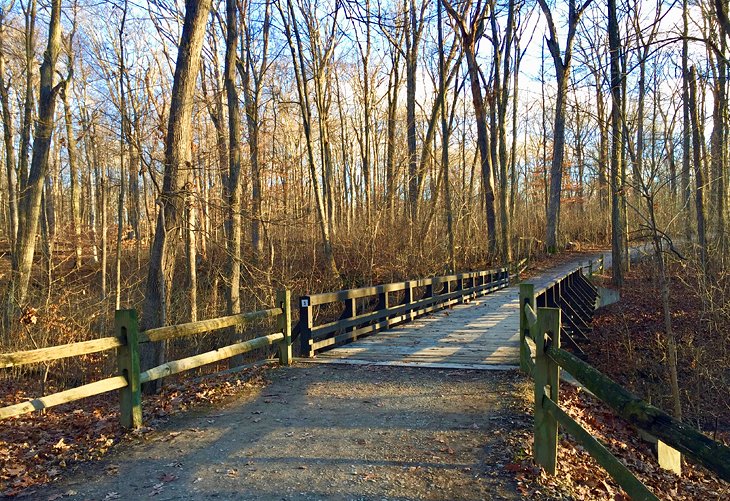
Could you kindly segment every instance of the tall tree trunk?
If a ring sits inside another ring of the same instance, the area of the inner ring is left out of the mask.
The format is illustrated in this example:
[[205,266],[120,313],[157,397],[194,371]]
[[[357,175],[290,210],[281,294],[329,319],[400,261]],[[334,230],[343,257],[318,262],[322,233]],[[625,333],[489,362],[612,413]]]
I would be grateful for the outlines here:
[[[270,25],[270,1],[266,0],[265,5],[264,18],[261,31],[254,34],[249,23],[244,23],[243,44],[241,62],[238,66],[242,79],[248,131],[248,140],[252,190],[251,238],[253,254],[253,261],[256,265],[261,261],[264,250],[262,234],[262,185],[260,161],[260,121],[259,114],[260,98],[263,87],[263,78],[268,67],[268,48]],[[254,39],[261,42],[262,49],[259,55],[254,54]],[[246,2],[245,6],[250,7],[250,2]]]
[[19,209],[18,233],[16,251],[13,255],[11,281],[9,285],[6,311],[9,320],[16,306],[23,305],[26,301],[31,274],[41,206],[43,187],[49,168],[49,157],[54,121],[56,99],[59,89],[54,84],[55,67],[61,46],[60,0],[52,0],[47,45],[40,71],[40,95],[36,127],[34,136],[32,160],[27,182],[20,196]]
[[194,174],[191,170],[188,174],[188,180],[186,184],[186,198],[185,202],[186,214],[186,249],[188,286],[190,306],[190,322],[198,321],[197,280],[196,221],[196,204]]
[[[82,263],[81,221],[80,192],[76,141],[73,128],[71,110],[67,93],[71,84],[70,78],[61,88],[61,95],[64,106],[64,114],[66,133],[66,141],[70,178],[71,204],[71,215],[73,231],[73,242],[75,255],[74,268],[79,269]],[[69,67],[73,68],[73,58],[69,55]],[[69,47],[69,53],[73,48]]]
[[17,236],[18,224],[18,197],[15,149],[13,127],[13,122],[9,96],[10,82],[6,82],[6,66],[4,50],[5,40],[5,14],[3,10],[0,14],[0,103],[2,107],[3,133],[5,152],[5,165],[9,212],[9,230],[10,248],[14,249]]
[[[165,148],[165,160],[163,184],[155,233],[151,250],[144,305],[143,330],[164,325],[166,321],[175,265],[176,250],[175,233],[182,222],[183,214],[182,185],[186,178],[179,174],[191,165],[191,127],[193,100],[206,24],[212,0],[186,0],[186,12],[179,46],[171,96],[168,126]],[[164,345],[160,343],[148,343],[139,356],[144,370],[164,361]],[[146,386],[145,391],[155,392],[160,386],[159,380]]]
[[449,171],[450,167],[449,162],[449,143],[450,133],[446,110],[445,88],[446,82],[443,34],[442,4],[441,0],[437,0],[439,69],[439,92],[444,96],[441,101],[442,163],[443,174],[445,193],[448,255],[449,257],[449,272],[456,273],[455,247],[453,221],[453,213],[451,192]]
[[386,159],[386,203],[388,210],[389,220],[394,221],[396,216],[395,211],[396,171],[395,167],[396,159],[396,132],[397,122],[396,117],[398,106],[398,99],[399,89],[401,81],[399,72],[400,64],[400,52],[394,49],[391,58],[391,70],[388,76],[387,107]]
[[688,0],[683,0],[682,4],[683,30],[683,38],[681,62],[682,62],[682,99],[683,113],[682,146],[683,152],[681,178],[682,209],[685,214],[684,220],[685,222],[685,235],[688,242],[692,240],[691,207],[690,161],[691,135],[689,96],[688,35]]
[[[31,129],[33,122],[34,105],[35,65],[35,29],[37,0],[31,0],[24,10],[25,20],[25,85],[24,108],[21,125],[21,131],[18,166],[20,191],[24,193],[28,185],[29,169],[28,164],[31,141]],[[54,114],[55,112],[55,100],[54,102]],[[19,247],[16,251],[20,251]]]
[[[510,220],[508,198],[508,188],[509,184],[508,173],[507,132],[506,128],[507,112],[509,101],[509,89],[511,62],[511,50],[513,42],[513,34],[515,27],[515,0],[509,0],[507,17],[503,45],[504,55],[502,59],[502,81],[498,83],[499,77],[498,58],[495,58],[495,81],[499,86],[495,90],[497,101],[498,160],[500,171],[500,213],[501,235],[501,252],[504,263],[509,263],[512,259]],[[495,9],[497,0],[492,0],[493,4],[491,10],[491,20],[493,35],[493,44],[495,56],[500,54],[498,39],[498,32]]]
[[[284,25],[285,33],[290,50],[295,74],[299,99],[299,107],[301,112],[306,146],[307,161],[309,166],[312,189],[318,215],[321,238],[326,268],[331,276],[339,276],[332,247],[329,216],[324,198],[325,194],[323,186],[321,190],[314,155],[314,145],[312,127],[312,112],[310,103],[309,76],[305,74],[306,67],[302,41],[297,21],[298,17],[295,13],[292,1],[287,0],[286,7],[287,13],[277,4]],[[329,59],[329,55],[323,57],[320,53],[318,56],[325,60]],[[322,143],[323,155],[327,154]],[[334,43],[328,47],[333,51]]]
[[125,169],[125,152],[128,142],[126,121],[127,113],[124,81],[125,67],[124,36],[125,25],[128,5],[126,0],[125,0],[119,33],[119,75],[120,123],[119,146],[120,150],[119,181],[119,189],[117,209],[117,236],[115,262],[115,306],[117,310],[121,309],[122,273],[121,275],[122,244],[124,236],[124,212],[126,184],[127,173]]
[[568,9],[568,32],[564,52],[561,49],[557,38],[558,34],[552,15],[546,0],[538,0],[549,29],[549,37],[546,41],[552,57],[556,74],[557,91],[555,109],[553,143],[553,154],[550,175],[550,185],[547,215],[547,227],[546,244],[549,252],[556,252],[557,248],[559,228],[564,151],[565,147],[565,113],[569,75],[572,57],[573,43],[581,15],[592,1],[588,0],[578,7],[575,0],[569,0]]
[[404,0],[404,12],[406,17],[405,28],[406,54],[406,117],[408,164],[408,188],[409,212],[412,224],[411,228],[415,227],[418,214],[418,188],[421,184],[420,175],[418,171],[416,115],[416,103],[418,54],[420,42],[420,29],[416,14],[415,0]]
[[619,287],[623,285],[623,224],[620,195],[623,190],[621,182],[621,164],[623,145],[621,114],[622,105],[620,60],[620,39],[617,15],[616,0],[608,0],[608,25],[610,60],[611,102],[611,130],[612,134],[610,166],[611,212],[612,244],[612,283]]
[[689,70],[689,103],[693,148],[695,180],[696,180],[695,197],[695,203],[697,227],[698,243],[700,251],[700,262],[702,269],[706,274],[708,270],[706,234],[705,223],[704,200],[704,177],[702,165],[701,151],[702,137],[697,98],[697,75],[694,65]]
[[[224,71],[224,81],[227,99],[228,115],[229,146],[228,151],[228,183],[225,187],[227,202],[227,212],[226,225],[228,229],[228,237],[226,241],[227,251],[227,260],[226,271],[228,276],[227,301],[227,313],[232,316],[241,312],[240,298],[242,249],[241,207],[242,189],[241,178],[242,158],[242,146],[240,141],[241,129],[241,121],[238,88],[236,84],[236,69],[238,34],[239,23],[236,0],[226,0],[226,47]],[[230,333],[231,341],[235,341],[240,335],[240,329],[232,329]],[[236,367],[243,361],[240,357],[235,357],[229,364]]]
[[468,13],[469,4],[463,7],[463,12],[459,13],[447,0],[443,0],[444,6],[454,22],[462,44],[462,49],[466,58],[477,129],[477,143],[481,161],[481,168],[484,191],[484,198],[487,226],[488,248],[489,254],[494,257],[497,253],[496,222],[494,183],[494,167],[492,163],[491,148],[487,127],[487,113],[481,88],[479,67],[476,58],[476,43],[483,33],[483,20],[489,7],[488,3],[478,5],[478,11],[472,14]]
[[[725,122],[727,113],[727,61],[722,57],[718,57],[716,64],[716,76],[713,91],[713,128],[711,138],[712,173],[711,177],[712,195],[712,213],[714,217],[714,227],[717,234],[716,239],[720,245],[721,255],[726,249],[726,225],[727,211],[726,202],[728,181],[727,176],[727,159],[725,145],[727,135]],[[721,49],[724,54],[726,46],[726,37],[721,35]]]

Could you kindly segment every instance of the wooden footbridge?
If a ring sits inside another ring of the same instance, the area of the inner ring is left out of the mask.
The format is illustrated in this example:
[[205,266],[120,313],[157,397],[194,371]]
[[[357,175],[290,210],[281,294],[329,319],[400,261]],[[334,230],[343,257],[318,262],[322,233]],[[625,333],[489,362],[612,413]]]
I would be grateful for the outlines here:
[[[523,262],[516,267],[411,281],[302,297],[300,301],[301,354],[316,363],[323,363],[487,370],[511,369],[520,365],[520,290],[516,280]],[[559,279],[584,268],[590,275],[594,260],[579,264],[575,260],[530,279],[534,289],[544,290]],[[583,337],[587,332],[595,304],[573,307],[571,318],[584,326]],[[316,319],[327,315],[327,309],[342,312],[336,320],[318,324]],[[565,290],[559,298],[569,307],[579,299]],[[595,261],[596,269],[603,266],[603,257]],[[366,336],[380,330],[377,336]]]
[[[122,424],[131,429],[142,425],[141,384],[256,350],[276,347],[280,364],[290,365],[294,346],[299,345],[300,362],[481,370],[521,369],[535,380],[535,461],[553,475],[556,469],[559,424],[578,440],[634,499],[657,499],[621,462],[559,407],[560,367],[570,374],[625,419],[679,451],[689,455],[726,480],[730,480],[730,449],[645,403],[580,359],[581,345],[591,339],[591,316],[601,301],[599,290],[588,277],[605,263],[601,260],[567,263],[531,278],[529,283],[516,284],[521,265],[501,269],[430,278],[298,297],[299,322],[292,327],[291,314],[292,299],[289,291],[278,292],[274,308],[215,319],[139,331],[135,310],[117,311],[115,335],[94,340],[0,355],[0,369],[110,350],[117,352],[118,372],[105,379],[0,409],[0,420],[111,391],[119,391]],[[270,334],[143,370],[139,360],[140,345],[213,332],[268,318],[273,320]]]

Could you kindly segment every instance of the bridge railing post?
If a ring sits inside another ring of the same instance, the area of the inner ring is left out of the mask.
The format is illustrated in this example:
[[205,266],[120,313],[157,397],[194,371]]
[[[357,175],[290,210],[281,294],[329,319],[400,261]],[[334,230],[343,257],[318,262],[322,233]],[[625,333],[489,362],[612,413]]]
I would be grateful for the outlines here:
[[537,313],[537,334],[535,338],[536,350],[536,355],[534,375],[534,448],[533,453],[535,462],[544,468],[548,474],[555,475],[557,464],[558,423],[555,417],[546,411],[544,404],[544,399],[550,398],[557,405],[559,401],[559,391],[560,369],[556,362],[546,355],[547,346],[552,344],[556,349],[560,347],[561,312],[560,308],[538,308]]
[[524,310],[525,305],[528,304],[535,311],[537,310],[534,289],[534,285],[529,283],[520,284],[519,298],[520,312],[519,310],[520,320],[520,367],[522,371],[529,374],[531,369],[530,362],[531,354],[529,346],[527,343],[527,338],[532,338],[532,332],[535,328],[530,326]]
[[127,310],[116,310],[115,315],[115,335],[124,340],[124,344],[117,349],[117,363],[120,374],[126,378],[127,386],[119,390],[120,404],[120,422],[123,427],[129,429],[138,428],[142,426],[140,367],[137,312],[133,309]]
[[[382,292],[378,293],[378,301],[376,309],[376,310],[380,311],[389,309],[389,301],[388,294],[387,290]],[[391,317],[389,315],[386,319]]]
[[416,317],[411,306],[414,300],[413,293],[414,286],[412,281],[407,281],[405,286],[405,290],[404,299],[403,303],[408,306],[406,315],[407,317],[407,321],[411,321]]
[[314,355],[312,335],[313,321],[311,300],[309,296],[302,296],[300,299],[300,350],[303,357],[313,358]]
[[290,365],[292,360],[292,340],[291,317],[291,294],[290,290],[278,290],[276,296],[276,303],[278,307],[282,309],[282,313],[277,317],[277,328],[284,334],[284,338],[279,345],[279,361],[281,365]]

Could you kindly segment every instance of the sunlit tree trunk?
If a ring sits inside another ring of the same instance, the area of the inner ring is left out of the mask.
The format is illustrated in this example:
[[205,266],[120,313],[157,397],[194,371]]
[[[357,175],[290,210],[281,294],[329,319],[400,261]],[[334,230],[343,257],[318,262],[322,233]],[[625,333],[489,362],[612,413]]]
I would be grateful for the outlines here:
[[[185,17],[179,46],[171,96],[168,126],[165,148],[164,177],[156,228],[151,250],[146,289],[142,330],[166,325],[175,267],[176,247],[176,233],[183,219],[183,208],[182,191],[185,180],[184,172],[191,166],[191,150],[193,98],[199,69],[202,45],[212,0],[186,0]],[[164,361],[164,345],[160,343],[147,343],[139,356],[144,370]],[[152,392],[159,388],[159,381],[146,385],[145,391]]]
[[5,174],[6,178],[9,212],[9,234],[11,250],[15,247],[18,227],[18,197],[15,149],[12,112],[10,102],[10,82],[6,81],[6,60],[4,46],[6,42],[5,33],[5,12],[0,10],[0,103],[2,107],[3,127],[3,134],[5,153]]
[[608,25],[610,60],[611,102],[611,130],[612,136],[610,166],[611,212],[612,244],[612,283],[619,287],[623,285],[623,223],[620,195],[623,189],[621,181],[621,164],[623,144],[623,130],[621,114],[622,107],[620,59],[620,40],[616,4],[616,0],[608,0]]
[[33,145],[33,153],[31,165],[27,180],[20,194],[17,246],[12,258],[12,275],[8,289],[7,308],[6,312],[11,315],[15,307],[26,302],[32,267],[41,208],[41,200],[44,184],[49,168],[49,157],[53,130],[56,99],[60,87],[54,85],[55,68],[61,45],[60,0],[52,0],[51,5],[48,41],[40,71],[40,96]]

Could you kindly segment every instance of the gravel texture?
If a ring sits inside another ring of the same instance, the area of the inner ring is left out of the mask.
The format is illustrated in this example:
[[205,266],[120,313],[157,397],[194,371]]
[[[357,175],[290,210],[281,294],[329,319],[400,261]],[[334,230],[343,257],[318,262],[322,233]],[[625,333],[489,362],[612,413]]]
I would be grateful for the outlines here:
[[65,481],[33,494],[36,499],[112,500],[153,499],[338,500],[472,500],[520,498],[514,478],[504,467],[512,462],[511,431],[526,427],[518,418],[531,395],[527,380],[516,371],[465,371],[388,367],[297,364],[288,368],[268,370],[266,380],[221,408],[178,416],[154,431],[133,434],[102,461],[83,465]]

